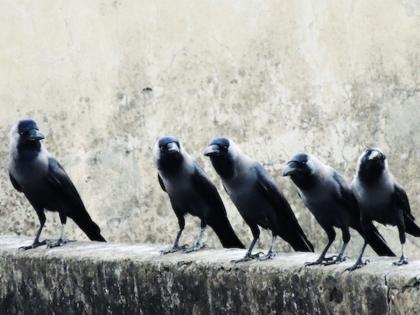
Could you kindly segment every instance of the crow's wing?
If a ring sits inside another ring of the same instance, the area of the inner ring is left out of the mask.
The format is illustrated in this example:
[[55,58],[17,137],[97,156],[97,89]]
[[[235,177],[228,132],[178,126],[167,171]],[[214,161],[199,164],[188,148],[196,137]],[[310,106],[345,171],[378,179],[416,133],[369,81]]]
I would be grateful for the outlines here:
[[163,181],[160,175],[158,173],[158,179],[160,186],[165,193],[166,191],[166,189]]
[[10,172],[9,173],[9,177],[11,182],[13,186],[17,191],[22,192],[22,190],[20,186],[17,182],[16,180]]

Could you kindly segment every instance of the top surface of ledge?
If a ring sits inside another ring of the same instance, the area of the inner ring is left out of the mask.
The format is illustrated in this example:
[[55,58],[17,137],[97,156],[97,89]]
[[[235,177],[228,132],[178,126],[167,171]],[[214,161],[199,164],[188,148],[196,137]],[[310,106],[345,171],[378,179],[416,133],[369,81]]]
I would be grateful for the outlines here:
[[[275,269],[282,270],[303,268],[303,262],[312,261],[318,257],[318,253],[278,253],[274,259],[267,261],[252,261],[244,263],[235,264],[230,261],[244,256],[245,250],[238,249],[204,249],[190,254],[176,253],[165,255],[161,255],[159,251],[166,246],[157,244],[116,243],[82,242],[71,242],[62,247],[49,249],[44,246],[31,250],[26,251],[18,250],[20,246],[31,244],[32,238],[20,236],[0,236],[0,256],[11,255],[17,258],[50,259],[64,259],[102,261],[110,261],[129,260],[135,262],[150,262],[173,264],[192,263],[216,267],[225,267],[245,269]],[[417,278],[420,282],[420,260],[409,261],[408,265],[400,267],[393,266],[391,262],[396,261],[396,257],[375,257],[369,257],[370,263],[366,266],[351,273],[343,271],[354,263],[354,257],[338,265],[308,267],[307,270],[314,270],[336,273],[349,274],[368,274],[380,277],[385,275],[389,278]]]

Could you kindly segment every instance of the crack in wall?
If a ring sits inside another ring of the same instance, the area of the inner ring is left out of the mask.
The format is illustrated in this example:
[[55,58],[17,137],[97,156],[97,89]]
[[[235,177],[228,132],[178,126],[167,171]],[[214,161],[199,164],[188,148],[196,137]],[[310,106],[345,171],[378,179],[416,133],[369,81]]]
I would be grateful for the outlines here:
[[388,278],[389,272],[384,274],[384,284],[386,288],[386,294],[388,314],[391,314],[391,303],[390,288],[388,284]]

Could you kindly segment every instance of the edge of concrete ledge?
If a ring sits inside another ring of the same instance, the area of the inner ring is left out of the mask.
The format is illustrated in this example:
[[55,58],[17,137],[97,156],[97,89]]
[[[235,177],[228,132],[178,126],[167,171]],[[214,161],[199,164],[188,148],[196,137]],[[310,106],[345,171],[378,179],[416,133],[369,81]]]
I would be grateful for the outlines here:
[[[231,260],[241,258],[245,251],[237,249],[206,249],[190,254],[178,253],[161,255],[159,251],[164,245],[155,244],[72,242],[62,247],[50,249],[43,247],[28,251],[17,250],[19,246],[30,244],[31,238],[12,236],[0,236],[0,306],[12,313],[24,313],[27,307],[34,310],[33,302],[18,297],[38,298],[39,314],[48,305],[54,309],[64,305],[68,311],[97,314],[110,309],[124,313],[135,311],[144,314],[152,313],[156,303],[160,303],[159,312],[168,314],[188,312],[192,314],[209,313],[220,314],[232,312],[243,313],[263,313],[269,310],[273,313],[324,314],[358,313],[379,314],[420,314],[420,283],[420,261],[410,261],[408,265],[401,267],[391,266],[395,258],[369,257],[370,263],[362,269],[350,273],[343,271],[354,262],[352,258],[340,265],[304,267],[303,262],[316,259],[319,254],[307,253],[279,253],[273,260],[261,262],[257,261],[235,264]],[[97,282],[94,288],[87,287],[79,288],[85,278]],[[66,291],[56,285],[61,281],[66,281]],[[44,296],[42,290],[57,289]],[[82,306],[79,301],[92,301]],[[126,283],[126,288],[119,287],[121,282]],[[48,274],[48,267],[55,271]],[[136,290],[135,299],[130,295]],[[59,304],[63,299],[68,304]],[[100,300],[104,304],[99,307]]]

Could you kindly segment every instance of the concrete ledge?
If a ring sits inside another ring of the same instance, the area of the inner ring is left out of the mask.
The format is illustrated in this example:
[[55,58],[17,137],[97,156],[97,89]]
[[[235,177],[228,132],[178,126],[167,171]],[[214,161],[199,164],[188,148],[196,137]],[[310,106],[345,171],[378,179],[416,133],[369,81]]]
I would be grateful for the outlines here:
[[391,266],[392,259],[373,257],[370,264],[361,270],[352,273],[342,272],[353,260],[337,266],[302,268],[302,262],[315,259],[316,255],[299,253],[281,253],[273,261],[244,263],[236,266],[229,261],[243,256],[244,250],[205,250],[192,254],[176,254],[161,256],[158,251],[161,247],[156,245],[82,242],[71,243],[62,248],[50,249],[41,248],[26,252],[18,251],[18,247],[31,242],[29,238],[10,236],[0,236],[0,314],[225,314],[420,314],[420,261],[411,261],[409,265],[399,268]]

